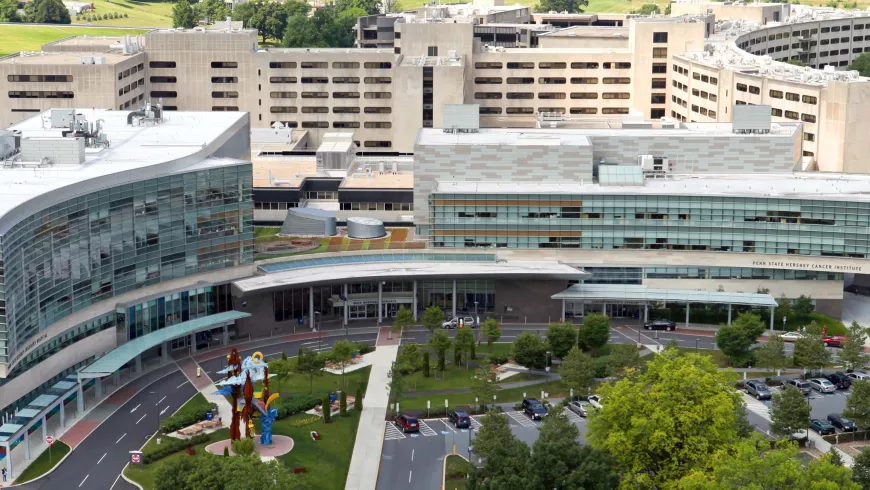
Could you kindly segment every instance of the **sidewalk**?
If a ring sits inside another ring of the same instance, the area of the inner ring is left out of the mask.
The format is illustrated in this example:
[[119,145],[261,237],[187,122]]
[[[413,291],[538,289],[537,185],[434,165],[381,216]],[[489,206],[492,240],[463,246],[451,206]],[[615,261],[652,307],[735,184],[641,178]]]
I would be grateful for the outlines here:
[[399,335],[391,339],[387,338],[388,329],[382,328],[379,334],[376,351],[366,355],[372,357],[372,367],[364,399],[363,411],[360,418],[346,484],[345,490],[376,490],[386,423],[385,419],[389,401],[389,374],[393,363],[396,359],[400,340]]

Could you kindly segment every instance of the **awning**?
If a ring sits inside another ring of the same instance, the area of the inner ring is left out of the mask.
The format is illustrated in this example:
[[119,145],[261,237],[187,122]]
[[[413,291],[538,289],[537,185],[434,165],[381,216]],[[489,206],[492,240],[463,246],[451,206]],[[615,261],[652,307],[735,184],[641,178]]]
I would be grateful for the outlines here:
[[108,376],[147,350],[173,339],[226,324],[243,318],[250,317],[249,313],[234,311],[228,311],[176,324],[150,333],[132,340],[111,351],[78,373],[80,379],[103,377]]
[[574,284],[565,290],[552,296],[551,299],[596,302],[618,302],[622,301],[635,302],[661,302],[723,304],[731,304],[770,307],[775,307],[779,305],[770,294],[744,293],[737,293],[713,291],[682,290],[650,288],[640,285],[600,284]]

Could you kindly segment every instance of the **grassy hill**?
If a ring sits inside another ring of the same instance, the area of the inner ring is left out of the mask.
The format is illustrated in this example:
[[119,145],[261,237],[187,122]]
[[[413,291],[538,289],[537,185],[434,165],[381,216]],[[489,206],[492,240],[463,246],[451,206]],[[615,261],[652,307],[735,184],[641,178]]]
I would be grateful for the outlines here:
[[[91,13],[100,15],[117,13],[121,15],[127,14],[129,18],[123,18],[108,20],[92,21],[91,24],[95,26],[124,26],[131,27],[135,26],[150,27],[171,27],[173,2],[148,2],[136,0],[92,0],[95,8]],[[73,23],[84,22],[83,18],[77,21],[73,17]]]
[[119,36],[127,34],[132,36],[146,31],[145,30],[135,29],[112,29],[88,27],[58,26],[39,26],[23,24],[19,25],[0,25],[0,48],[0,57],[21,51],[39,51],[43,44],[71,36],[87,35],[96,37],[101,36]]

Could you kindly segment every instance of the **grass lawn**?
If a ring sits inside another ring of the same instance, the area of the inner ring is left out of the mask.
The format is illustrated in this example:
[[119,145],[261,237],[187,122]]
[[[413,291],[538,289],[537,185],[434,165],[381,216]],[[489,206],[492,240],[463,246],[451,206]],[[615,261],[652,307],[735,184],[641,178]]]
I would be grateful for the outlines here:
[[[720,367],[730,367],[730,365],[727,356],[719,350],[705,349],[698,349],[697,351],[693,348],[678,347],[677,349],[681,354],[696,353],[712,356],[714,364]],[[646,356],[641,359],[652,359],[652,356]]]
[[[192,447],[197,454],[190,456],[185,452],[181,451],[148,465],[128,465],[124,470],[124,475],[131,480],[139,484],[143,489],[148,490],[156,488],[155,478],[157,469],[166,462],[180,458],[193,457],[200,457],[205,451],[205,447],[214,442],[229,438],[229,429],[225,428],[216,431],[210,435],[209,441]],[[143,453],[148,453],[153,451],[158,447],[155,438],[151,438],[142,449]]]
[[457,455],[448,455],[446,461],[446,468],[444,486],[444,490],[464,490],[466,487],[466,475],[473,470],[473,465],[464,458]]
[[254,235],[255,239],[258,238],[272,236],[276,234],[280,231],[280,227],[265,227],[255,226],[254,229]]
[[[152,2],[133,0],[92,0],[95,9],[88,14],[101,15],[117,13],[122,16],[126,13],[129,18],[123,18],[107,20],[91,21],[91,25],[106,26],[132,26],[155,27],[170,27],[172,22],[172,14],[173,2]],[[82,15],[77,22],[73,16],[72,20],[75,23],[86,23]]]
[[56,439],[50,452],[46,450],[36,458],[14,482],[16,484],[21,484],[29,481],[41,476],[54,467],[66,454],[70,452],[70,446]]
[[82,36],[86,35],[95,37],[104,36],[116,36],[129,35],[133,36],[145,32],[144,30],[130,29],[113,29],[65,26],[38,26],[23,24],[19,25],[0,25],[0,37],[3,41],[0,45],[0,57],[22,51],[40,51],[42,45],[53,41],[72,36]]
[[[467,393],[433,396],[414,396],[408,395],[400,399],[400,406],[402,411],[411,410],[418,410],[425,413],[427,405],[427,401],[431,401],[433,415],[436,408],[443,412],[444,408],[444,399],[448,400],[448,406],[453,407],[474,405],[475,396],[472,392]],[[548,389],[545,380],[532,385],[519,388],[496,390],[496,403],[517,403],[521,401],[525,392],[530,397],[540,397],[540,392],[549,390],[549,397],[564,397],[569,395],[569,389],[560,381],[551,381]],[[487,401],[492,404],[492,399]],[[484,400],[479,400],[480,404]]]
[[[279,391],[285,393],[309,393],[309,376],[301,374],[291,374],[287,377],[277,376],[270,379],[270,391],[275,392]],[[312,392],[316,394],[323,394],[336,391],[339,387],[342,376],[324,372],[322,375],[313,377],[313,388]],[[348,393],[354,394],[358,385],[367,383],[371,369],[372,367],[368,366],[359,370],[351,372],[345,374],[344,378]],[[255,391],[262,391],[262,382],[257,382],[255,386]]]

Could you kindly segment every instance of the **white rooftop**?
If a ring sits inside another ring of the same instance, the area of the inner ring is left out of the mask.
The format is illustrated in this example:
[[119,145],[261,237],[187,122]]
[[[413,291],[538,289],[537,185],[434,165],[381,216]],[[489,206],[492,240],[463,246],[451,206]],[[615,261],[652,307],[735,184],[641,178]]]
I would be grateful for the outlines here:
[[[100,188],[193,169],[240,163],[236,160],[199,157],[197,153],[215,142],[229,130],[247,124],[247,112],[168,112],[164,114],[165,122],[151,126],[127,126],[127,115],[132,111],[119,111],[96,109],[75,109],[91,122],[103,121],[103,132],[110,142],[110,148],[87,148],[84,163],[77,165],[55,165],[39,167],[6,167],[0,165],[0,235],[6,231],[19,220],[44,207]],[[20,130],[22,138],[61,138],[62,128],[51,128],[50,117],[51,111],[47,110],[10,127],[11,130]]]
[[474,194],[547,194],[656,195],[766,197],[870,202],[870,180],[866,175],[826,173],[796,173],[792,174],[676,174],[666,178],[646,179],[643,185],[601,185],[591,182],[551,182],[529,183],[505,182],[469,182],[439,181],[435,193]]

